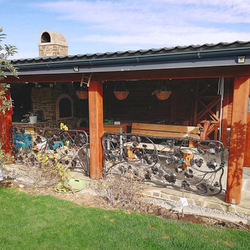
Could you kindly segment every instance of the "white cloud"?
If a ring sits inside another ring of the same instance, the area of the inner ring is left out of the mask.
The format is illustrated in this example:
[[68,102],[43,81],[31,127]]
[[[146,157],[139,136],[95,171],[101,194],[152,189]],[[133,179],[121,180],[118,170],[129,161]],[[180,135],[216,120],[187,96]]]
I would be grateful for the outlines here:
[[207,22],[224,23],[233,23],[237,22],[250,23],[250,2],[247,0],[229,0],[225,1],[217,0],[181,0],[177,1],[173,0],[158,0],[159,2],[167,4],[173,4],[184,7],[184,11],[182,13],[186,12],[186,15],[189,11],[189,18],[195,20],[203,20]]
[[234,29],[229,25],[234,23],[234,27],[243,23],[250,23],[250,2],[247,0],[229,0],[225,1],[217,0],[147,0],[126,0],[122,1],[102,0],[94,1],[67,1],[47,2],[39,4],[39,8],[43,8],[49,11],[60,14],[60,18],[80,23],[84,26],[84,34],[78,34],[77,40],[96,43],[98,40],[102,43],[126,45],[127,44],[137,48],[150,46],[159,47],[182,45],[225,42],[232,42],[236,40],[250,40],[250,29],[243,32],[238,29]]

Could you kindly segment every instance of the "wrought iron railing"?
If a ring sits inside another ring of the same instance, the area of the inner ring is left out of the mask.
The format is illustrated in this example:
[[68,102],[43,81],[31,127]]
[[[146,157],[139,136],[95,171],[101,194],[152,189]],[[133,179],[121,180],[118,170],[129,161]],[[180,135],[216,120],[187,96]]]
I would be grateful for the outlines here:
[[[104,152],[104,166],[103,171],[104,175],[113,174],[123,175],[128,170],[133,171],[135,176],[161,187],[171,187],[196,193],[211,196],[221,193],[222,189],[222,178],[224,171],[224,147],[222,143],[218,141],[193,139],[194,138],[166,138],[152,137],[136,134],[128,134],[104,133],[102,140]],[[188,140],[194,141],[194,147],[188,147]]]
[[70,169],[77,169],[83,172],[89,177],[89,169],[88,136],[86,132],[82,130],[68,130],[53,128],[46,128],[31,126],[21,126],[15,125],[10,128],[10,144],[12,151],[13,158],[15,163],[27,164],[41,168],[41,164],[45,168],[49,166],[53,168],[58,164],[62,164]]

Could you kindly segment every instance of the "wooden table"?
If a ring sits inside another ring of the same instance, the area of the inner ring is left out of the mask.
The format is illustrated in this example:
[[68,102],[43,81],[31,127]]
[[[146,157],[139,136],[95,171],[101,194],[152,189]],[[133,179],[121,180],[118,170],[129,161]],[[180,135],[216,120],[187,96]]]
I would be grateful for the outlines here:
[[122,133],[127,131],[127,126],[131,126],[131,124],[127,123],[122,123],[118,125],[111,124],[107,125],[105,125],[103,126],[104,130],[104,132]]
[[[103,126],[104,132],[120,133],[121,134],[127,131],[127,126],[131,126],[131,124],[127,123],[122,123],[118,125],[117,125],[112,124],[106,125]],[[120,155],[122,155],[123,149],[123,136],[119,136],[120,138]],[[107,149],[110,150],[110,140],[109,138],[105,139],[107,140]]]

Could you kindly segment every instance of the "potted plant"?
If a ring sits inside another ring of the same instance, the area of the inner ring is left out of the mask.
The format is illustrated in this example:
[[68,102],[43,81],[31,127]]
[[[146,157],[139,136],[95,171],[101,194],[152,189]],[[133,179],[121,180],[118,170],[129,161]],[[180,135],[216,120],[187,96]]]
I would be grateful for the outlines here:
[[36,112],[34,113],[30,112],[29,117],[29,123],[33,124],[37,123],[37,113]]
[[79,87],[81,88],[77,91],[76,92],[77,96],[81,99],[87,99],[88,97],[88,90],[86,86],[82,87]]
[[122,100],[126,99],[129,93],[129,91],[128,91],[124,82],[122,82],[121,89],[118,89],[117,86],[118,86],[117,84],[113,92],[117,99]]
[[166,100],[168,99],[172,92],[170,89],[170,87],[165,85],[162,82],[153,93],[152,91],[152,95],[154,95],[154,93],[159,100]]
[[88,97],[88,91],[78,90],[80,91],[76,91],[77,96],[81,99],[87,99]]

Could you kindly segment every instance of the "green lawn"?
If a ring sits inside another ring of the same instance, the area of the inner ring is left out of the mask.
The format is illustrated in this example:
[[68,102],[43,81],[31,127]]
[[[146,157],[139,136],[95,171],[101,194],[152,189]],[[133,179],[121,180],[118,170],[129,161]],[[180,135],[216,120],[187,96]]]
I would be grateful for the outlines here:
[[26,250],[31,249],[44,249],[48,250],[55,249],[120,249],[217,249],[250,249],[250,234],[246,232],[210,227],[177,221],[167,220],[150,215],[134,213],[130,214],[122,211],[109,211],[86,207],[77,205],[71,202],[60,200],[50,196],[32,196],[24,193],[20,193],[14,189],[4,189],[0,188],[0,249],[22,249]]

